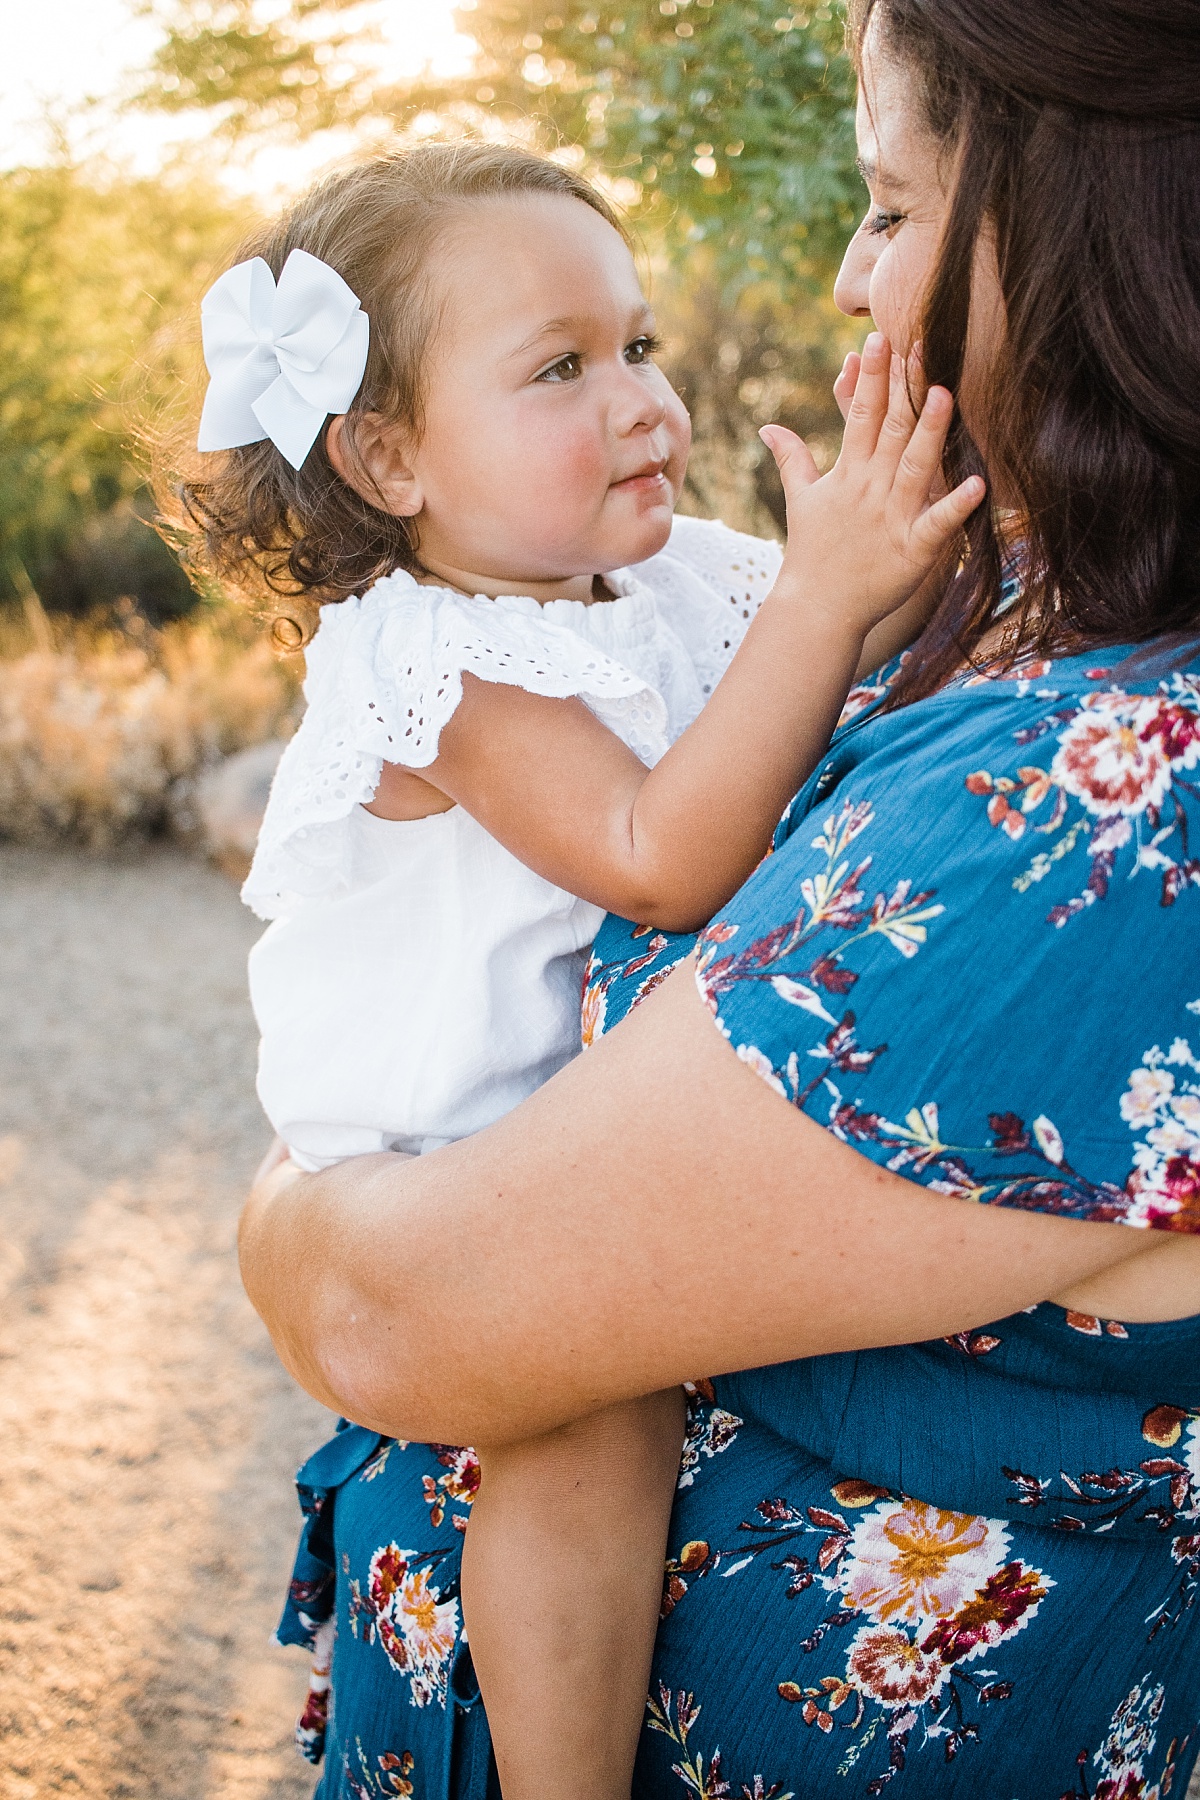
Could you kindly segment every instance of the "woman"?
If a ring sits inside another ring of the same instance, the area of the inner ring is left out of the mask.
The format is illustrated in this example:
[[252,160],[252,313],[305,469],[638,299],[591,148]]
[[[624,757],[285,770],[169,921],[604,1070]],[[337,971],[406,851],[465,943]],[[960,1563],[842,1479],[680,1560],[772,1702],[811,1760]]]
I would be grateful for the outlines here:
[[961,402],[947,476],[983,469],[996,505],[971,522],[967,555],[916,650],[856,694],[826,764],[795,800],[766,863],[693,946],[609,920],[593,955],[584,1037],[604,1040],[497,1127],[417,1162],[365,1158],[313,1178],[276,1167],[260,1179],[242,1231],[245,1281],[287,1364],[311,1391],[358,1421],[307,1466],[314,1516],[292,1595],[307,1620],[336,1607],[335,1708],[323,1795],[484,1793],[487,1733],[455,1627],[457,1551],[474,1478],[469,1442],[502,1448],[616,1400],[691,1381],[694,1399],[670,1548],[663,1622],[635,1792],[648,1797],[902,1792],[994,1800],[1182,1795],[1200,1742],[1200,1110],[1200,656],[1200,365],[1200,17],[1191,1],[864,0],[856,19],[861,163],[873,200],[836,287],[842,309],[874,320]]

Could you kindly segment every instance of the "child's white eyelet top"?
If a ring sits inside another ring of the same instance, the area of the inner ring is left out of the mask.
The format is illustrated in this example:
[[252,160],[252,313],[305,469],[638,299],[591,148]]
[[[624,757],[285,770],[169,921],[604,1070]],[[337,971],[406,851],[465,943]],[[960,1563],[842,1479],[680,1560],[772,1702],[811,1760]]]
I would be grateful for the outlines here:
[[699,712],[736,650],[779,568],[781,548],[711,522],[679,517],[666,549],[636,568],[607,577],[616,599],[593,603],[465,596],[394,573],[359,597],[323,607],[318,631],[307,648],[306,714],[279,763],[243,900],[271,925],[250,956],[251,994],[261,1033],[258,1091],[269,1118],[303,1168],[319,1168],[354,1154],[390,1149],[422,1152],[479,1130],[518,1104],[578,1052],[581,972],[603,912],[527,869],[460,807],[416,821],[388,822],[366,812],[385,760],[419,770],[435,761],[440,733],[461,701],[463,672],[551,697],[577,696],[651,767]]

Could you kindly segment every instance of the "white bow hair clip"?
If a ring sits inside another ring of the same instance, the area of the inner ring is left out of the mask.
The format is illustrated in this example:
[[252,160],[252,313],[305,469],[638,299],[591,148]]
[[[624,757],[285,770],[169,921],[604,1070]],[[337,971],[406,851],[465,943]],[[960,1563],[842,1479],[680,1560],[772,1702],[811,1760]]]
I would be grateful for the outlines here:
[[200,420],[197,445],[200,451],[216,451],[270,439],[296,470],[302,465],[329,415],[346,412],[361,385],[369,348],[369,322],[356,295],[333,268],[300,248],[291,250],[277,284],[267,263],[261,256],[235,265],[216,281],[200,302],[204,357],[211,377]]

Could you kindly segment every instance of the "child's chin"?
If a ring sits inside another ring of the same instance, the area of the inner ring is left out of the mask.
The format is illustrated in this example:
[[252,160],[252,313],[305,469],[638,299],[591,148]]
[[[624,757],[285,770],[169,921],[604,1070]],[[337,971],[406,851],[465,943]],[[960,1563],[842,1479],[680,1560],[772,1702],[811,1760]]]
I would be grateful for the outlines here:
[[673,506],[665,501],[646,513],[638,522],[622,535],[626,550],[622,563],[630,565],[643,561],[656,554],[665,547],[670,536],[673,519]]

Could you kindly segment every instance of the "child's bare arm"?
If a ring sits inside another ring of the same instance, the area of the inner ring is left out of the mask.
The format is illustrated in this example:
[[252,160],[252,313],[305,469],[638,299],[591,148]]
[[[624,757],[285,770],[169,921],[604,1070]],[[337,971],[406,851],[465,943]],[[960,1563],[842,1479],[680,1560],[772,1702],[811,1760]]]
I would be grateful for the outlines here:
[[915,642],[928,623],[946,590],[948,570],[945,564],[936,566],[933,572],[907,601],[872,628],[865,641],[855,674],[855,682],[881,668]]
[[441,794],[461,804],[522,861],[557,884],[612,911],[677,931],[700,926],[754,869],[781,811],[826,748],[871,629],[912,595],[982,497],[977,479],[930,505],[953,405],[945,390],[932,390],[916,422],[884,341],[878,338],[867,345],[838,465],[821,479],[802,441],[776,426],[766,436],[777,456],[788,498],[791,540],[779,577],[706,709],[651,772],[578,701],[552,700],[470,678],[426,778]]

